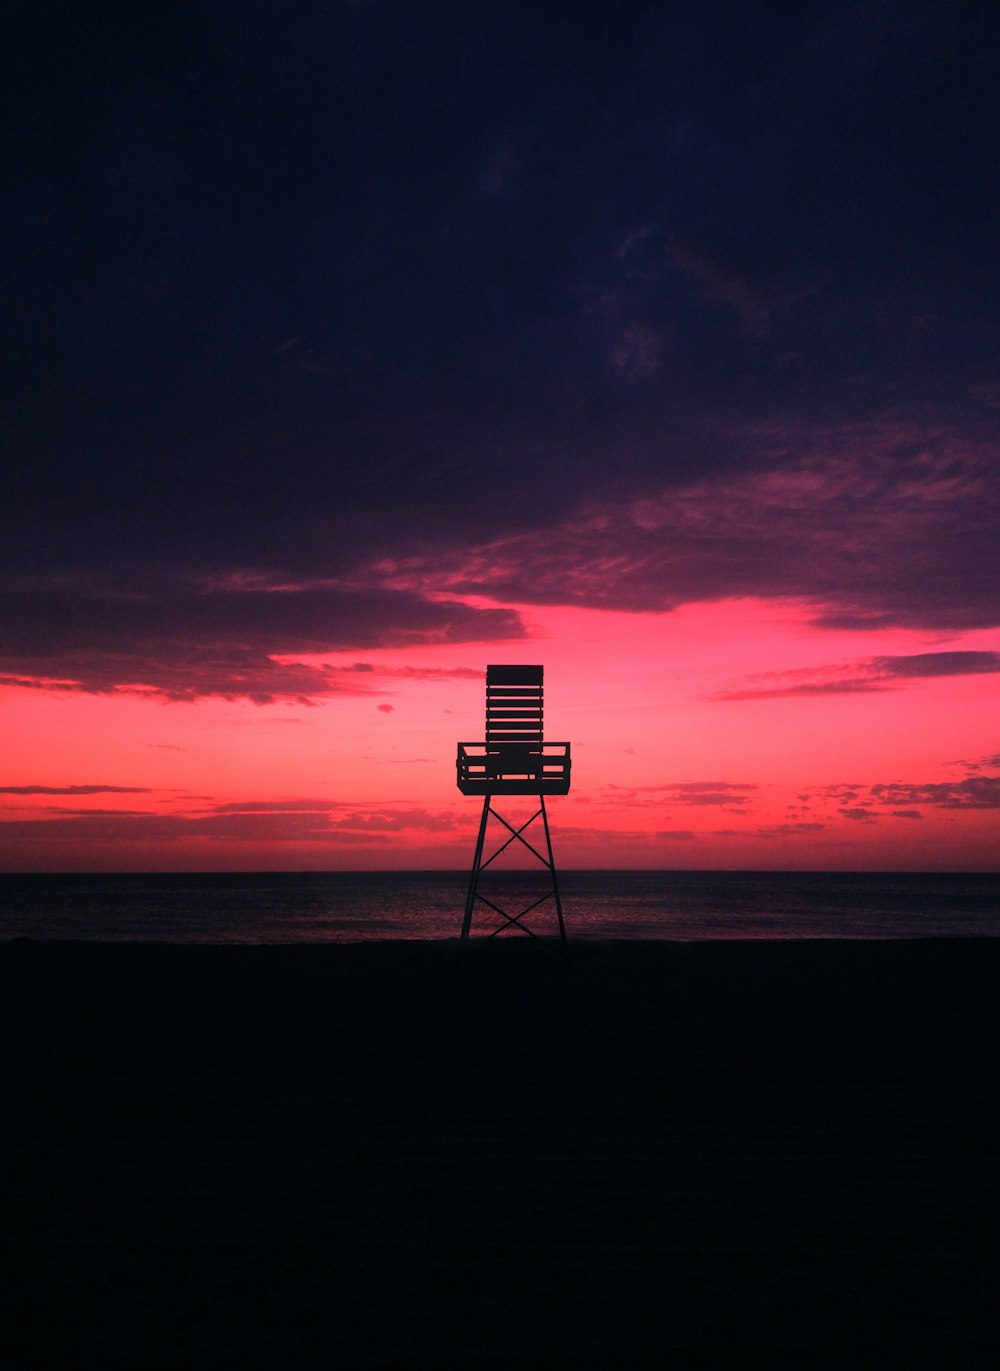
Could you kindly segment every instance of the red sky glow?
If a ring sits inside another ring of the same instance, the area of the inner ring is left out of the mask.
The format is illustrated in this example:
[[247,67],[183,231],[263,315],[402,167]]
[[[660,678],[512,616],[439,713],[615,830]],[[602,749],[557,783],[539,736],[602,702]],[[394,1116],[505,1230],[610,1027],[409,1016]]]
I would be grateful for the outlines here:
[[[485,661],[541,660],[547,669],[547,737],[573,742],[573,787],[568,797],[550,802],[559,861],[579,867],[883,869],[995,869],[1000,767],[993,729],[996,674],[888,676],[870,663],[915,659],[924,670],[928,654],[995,654],[997,634],[976,632],[953,637],[815,629],[801,608],[738,599],[658,614],[519,606],[532,635],[528,641],[415,646],[370,654],[322,654],[323,665],[358,684],[312,703],[208,699],[176,703],[123,690],[110,695],[7,687],[2,694],[7,734],[0,855],[7,870],[305,870],[463,867],[469,859],[479,806],[458,793],[454,783],[455,743],[482,737]],[[832,682],[847,688],[813,693],[811,687]]]

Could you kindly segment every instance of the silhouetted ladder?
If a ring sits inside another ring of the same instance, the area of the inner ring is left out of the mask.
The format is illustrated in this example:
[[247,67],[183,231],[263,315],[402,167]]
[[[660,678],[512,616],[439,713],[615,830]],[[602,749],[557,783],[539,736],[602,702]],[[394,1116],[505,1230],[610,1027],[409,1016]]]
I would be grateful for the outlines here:
[[[554,901],[561,945],[565,950],[566,936],[545,800],[546,795],[568,794],[570,779],[570,744],[543,742],[543,667],[539,665],[488,665],[486,688],[486,741],[458,744],[457,783],[463,794],[485,797],[466,902],[461,939],[469,939],[477,904],[488,906],[502,921],[486,936],[493,937],[505,932],[522,932],[537,939],[541,936],[522,922],[528,914],[550,899]],[[483,895],[479,888],[480,874],[517,840],[549,871],[552,888],[514,915]],[[516,828],[493,807],[494,795],[536,795],[540,806],[526,822]],[[484,861],[483,855],[491,814],[511,835]],[[539,817],[544,828],[545,856],[523,835]]]

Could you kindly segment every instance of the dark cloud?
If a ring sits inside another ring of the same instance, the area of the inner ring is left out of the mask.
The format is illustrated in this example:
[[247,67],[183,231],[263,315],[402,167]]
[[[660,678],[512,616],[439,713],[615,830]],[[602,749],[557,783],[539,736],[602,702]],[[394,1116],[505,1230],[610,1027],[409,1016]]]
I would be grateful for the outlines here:
[[874,802],[889,807],[900,807],[921,805],[949,809],[1000,809],[1000,775],[970,777],[960,782],[900,783],[875,784],[869,790]]
[[136,7],[19,6],[6,31],[0,73],[14,117],[4,139],[9,175],[0,238],[8,290],[0,327],[10,404],[2,437],[8,467],[0,510],[0,671],[7,679],[100,691],[135,685],[177,700],[213,693],[268,701],[330,692],[323,673],[274,661],[286,653],[514,636],[516,619],[439,603],[448,587],[518,600],[656,610],[733,595],[794,597],[827,625],[976,628],[1000,622],[996,555],[996,212],[995,64],[976,6],[802,4],[767,19],[736,6],[377,4],[188,7],[154,2]]
[[293,799],[279,799],[260,801],[239,801],[211,804],[211,814],[236,814],[259,813],[284,814],[296,812],[326,814],[341,806],[339,801],[317,798],[297,798]]
[[[731,702],[796,697],[808,697],[880,692],[891,688],[876,678],[859,677],[824,681],[802,681],[789,685],[759,686],[749,685],[712,693],[705,698],[722,702]],[[797,672],[769,673],[770,678],[778,677],[785,678]],[[749,679],[761,680],[759,675]]]
[[201,838],[223,840],[276,843],[315,840],[334,842],[352,839],[359,841],[385,841],[387,835],[336,828],[321,818],[305,815],[279,817],[261,814],[201,817],[141,813],[83,814],[46,818],[7,820],[0,833],[4,842],[16,848],[36,842],[47,848],[60,843],[88,843],[179,842]]
[[942,651],[905,655],[876,657],[859,662],[815,668],[801,668],[747,676],[738,686],[710,695],[711,699],[722,701],[740,701],[789,697],[877,692],[898,688],[892,682],[963,675],[1000,673],[1000,653],[991,651]]
[[803,821],[759,826],[749,830],[739,831],[730,831],[730,836],[753,836],[767,838],[783,838],[794,837],[823,831],[826,825],[820,822],[807,822]]
[[753,338],[765,339],[771,330],[774,304],[761,290],[757,289],[746,280],[728,270],[703,251],[676,244],[668,247],[667,256],[674,266],[690,275],[709,298],[730,306],[734,309],[745,332]]
[[0,786],[0,794],[25,795],[84,795],[114,793],[129,794],[148,794],[153,792],[148,787],[133,787],[97,784],[84,784],[57,787],[45,785],[20,785]]
[[[416,666],[390,667],[380,664],[363,666],[365,671],[376,671],[381,678],[396,678],[408,680],[432,681],[455,680],[473,680],[482,681],[482,671],[476,668],[454,667],[432,667]],[[520,624],[516,617],[513,616],[507,621],[512,630],[511,636],[520,636]],[[354,670],[362,669],[361,664],[356,664]]]
[[196,822],[209,821],[222,816],[248,816],[255,822],[255,816],[268,815],[275,819],[290,815],[322,815],[332,828],[336,830],[352,830],[360,832],[420,830],[425,831],[447,831],[459,825],[456,817],[447,811],[430,811],[418,806],[400,806],[384,803],[365,808],[354,803],[318,798],[297,798],[260,801],[239,801],[212,804],[207,813],[184,816]]
[[[654,488],[626,503],[584,503],[544,540],[525,533],[457,553],[400,559],[389,582],[401,588],[484,594],[513,601],[595,605],[610,609],[665,611],[686,603],[740,597],[766,597],[810,604],[816,624],[827,627],[970,629],[1000,623],[1000,564],[993,553],[994,531],[1000,516],[1000,491],[995,478],[995,448],[897,420],[821,431],[790,422],[738,437],[745,454],[754,449],[753,470],[739,476]],[[839,690],[874,688],[868,677],[856,686],[840,681]],[[828,693],[826,683],[810,693]]]
[[1000,767],[995,759],[983,759],[993,770],[993,774],[976,773],[957,781],[911,782],[896,781],[867,784],[839,784],[821,788],[823,796],[838,806],[838,812],[846,818],[859,820],[876,818],[879,810],[890,810],[895,818],[922,818],[917,807],[946,809],[987,810],[1000,808]]
[[1000,672],[1000,652],[988,651],[943,651],[888,657],[878,657],[872,660],[875,668],[890,676],[912,678],[995,673]]
[[458,828],[464,831],[466,826],[460,819],[448,812],[432,812],[421,809],[413,809],[391,812],[387,809],[375,809],[368,811],[356,810],[331,820],[335,829],[353,831],[359,833],[382,832],[400,832],[410,830],[418,830],[426,832],[448,832]]
[[[318,695],[384,693],[370,680],[377,669],[361,662],[347,669],[282,662],[280,656],[393,645],[517,638],[523,631],[517,615],[505,610],[476,610],[455,602],[433,602],[419,595],[386,589],[348,589],[326,585],[299,585],[248,577],[221,584],[110,583],[96,579],[69,584],[61,580],[0,593],[0,658],[7,680],[95,692],[134,689],[181,701],[207,695],[244,696],[261,703],[282,699],[308,700]],[[409,675],[440,678],[450,674],[412,667]]]
[[967,764],[973,768],[979,770],[990,768],[1000,769],[1000,752],[992,755],[984,757],[975,762]]
[[306,841],[343,842],[382,842],[402,832],[447,833],[459,826],[454,816],[446,812],[437,813],[423,809],[386,806],[366,808],[328,805],[325,809],[312,807],[314,802],[306,801],[301,806],[292,802],[275,805],[267,802],[236,807],[225,805],[204,814],[168,814],[121,810],[60,810],[38,817],[5,820],[0,829],[0,836],[7,845],[98,842],[123,843],[156,841],[180,842],[202,838],[269,843],[290,843]]
[[759,787],[753,783],[729,783],[722,781],[701,781],[697,782],[674,782],[646,786],[630,787],[610,784],[603,798],[617,805],[655,804],[662,803],[712,807],[742,805],[752,801],[753,794]]

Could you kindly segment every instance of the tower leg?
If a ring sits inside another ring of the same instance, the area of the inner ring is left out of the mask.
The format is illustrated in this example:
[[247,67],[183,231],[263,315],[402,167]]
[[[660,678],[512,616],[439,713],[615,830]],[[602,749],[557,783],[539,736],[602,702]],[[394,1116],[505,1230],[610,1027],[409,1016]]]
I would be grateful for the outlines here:
[[476,898],[478,879],[490,809],[490,795],[485,796],[474,859],[471,871],[461,934],[461,940],[465,941],[469,937]]
[[[460,947],[469,939],[477,901],[487,905],[503,922],[486,937],[491,938],[501,933],[518,931],[541,941],[543,947],[549,941],[522,922],[525,916],[550,899],[554,900],[558,923],[560,947],[564,954],[569,951],[544,794],[539,793],[539,808],[532,817],[516,829],[497,811],[492,808],[490,794],[485,797],[468,888],[460,940]],[[519,842],[549,871],[552,888],[514,915],[479,892],[480,873],[514,842]],[[510,835],[484,862],[483,855],[489,820],[491,814],[509,831]],[[545,837],[545,855],[524,836],[524,831],[540,816],[543,822]]]
[[550,870],[562,949],[566,952],[567,942],[557,875],[552,847],[544,794],[539,796],[548,856],[548,864]]

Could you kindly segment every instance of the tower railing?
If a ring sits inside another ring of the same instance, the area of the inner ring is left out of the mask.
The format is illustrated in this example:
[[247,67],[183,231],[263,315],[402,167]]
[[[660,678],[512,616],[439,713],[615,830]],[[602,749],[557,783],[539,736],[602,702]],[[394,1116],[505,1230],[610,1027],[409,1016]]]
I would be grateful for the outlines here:
[[457,781],[459,790],[466,795],[508,794],[534,794],[563,795],[569,792],[571,762],[569,742],[544,742],[537,746],[508,743],[493,745],[482,742],[458,742]]

